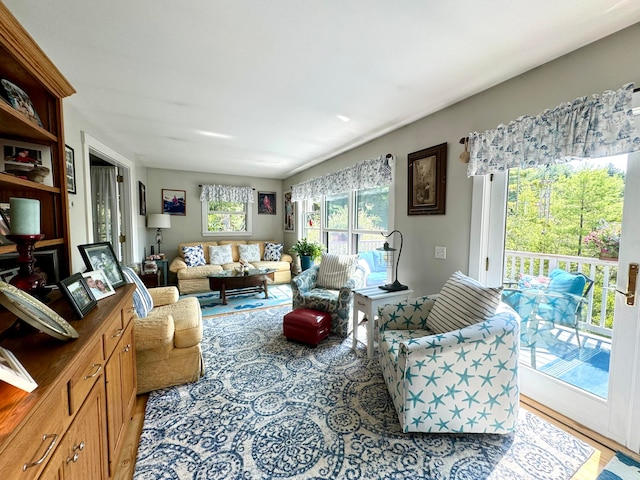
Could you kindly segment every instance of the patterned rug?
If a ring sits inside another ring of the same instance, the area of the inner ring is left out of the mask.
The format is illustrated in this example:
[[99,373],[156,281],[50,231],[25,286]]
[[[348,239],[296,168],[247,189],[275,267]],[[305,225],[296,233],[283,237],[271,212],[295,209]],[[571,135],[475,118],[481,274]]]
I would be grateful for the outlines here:
[[196,297],[200,303],[202,311],[203,317],[234,313],[244,312],[249,310],[266,308],[291,304],[292,294],[290,284],[277,284],[268,286],[268,290],[269,298],[265,299],[263,293],[252,293],[236,295],[227,297],[227,305],[223,305],[218,292],[210,292],[184,295],[181,297]]
[[640,480],[640,463],[634,460],[620,452],[617,452],[615,456],[611,459],[597,478],[597,480]]
[[291,308],[281,307],[242,314],[205,319],[203,348],[207,375],[196,383],[152,392],[149,396],[134,476],[136,480],[169,479],[413,479],[517,479],[568,480],[594,452],[590,446],[521,408],[519,427],[514,434],[503,436],[486,434],[402,434],[376,358],[369,361],[361,346],[358,352],[350,350],[351,340],[331,336],[314,349],[285,339],[282,334],[282,318]]

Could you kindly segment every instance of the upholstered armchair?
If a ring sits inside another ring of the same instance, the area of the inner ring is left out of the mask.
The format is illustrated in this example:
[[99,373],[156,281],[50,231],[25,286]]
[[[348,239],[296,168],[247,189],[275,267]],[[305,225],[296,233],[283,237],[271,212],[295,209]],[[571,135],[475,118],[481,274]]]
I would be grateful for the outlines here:
[[439,295],[435,295],[411,299],[379,308],[379,360],[385,381],[397,413],[403,432],[456,432],[505,434],[514,430],[518,416],[519,398],[518,356],[519,352],[519,318],[509,306],[500,303],[494,314],[484,321],[444,333],[435,334],[429,330],[428,318]]
[[304,308],[318,310],[330,313],[332,318],[332,324],[331,329],[332,333],[344,337],[348,335],[351,324],[351,319],[353,303],[353,290],[364,285],[365,271],[355,263],[357,258],[352,266],[350,276],[346,277],[346,281],[341,282],[328,287],[322,282],[321,268],[326,268],[327,263],[327,255],[323,253],[323,259],[319,265],[315,265],[296,276],[291,281],[293,309]]

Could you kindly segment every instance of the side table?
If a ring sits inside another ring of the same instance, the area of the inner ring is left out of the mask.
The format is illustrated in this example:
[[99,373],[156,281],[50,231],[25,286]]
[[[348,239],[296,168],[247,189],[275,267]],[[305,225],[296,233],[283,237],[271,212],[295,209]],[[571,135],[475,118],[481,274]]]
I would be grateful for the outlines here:
[[357,344],[358,311],[364,312],[364,316],[367,320],[367,355],[370,360],[373,356],[374,344],[375,320],[377,316],[377,307],[408,299],[413,292],[411,289],[392,292],[381,289],[377,286],[354,289],[353,314],[353,332],[352,330],[353,342],[352,347],[355,351]]

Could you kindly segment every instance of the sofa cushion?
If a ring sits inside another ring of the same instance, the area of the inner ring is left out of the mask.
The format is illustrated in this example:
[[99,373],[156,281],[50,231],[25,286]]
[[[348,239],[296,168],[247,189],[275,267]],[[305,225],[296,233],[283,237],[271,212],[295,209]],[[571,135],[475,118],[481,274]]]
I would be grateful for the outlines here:
[[254,243],[255,244],[239,244],[238,247],[240,259],[242,259],[250,263],[260,261],[260,250],[259,245]]
[[221,265],[233,262],[232,254],[231,245],[222,245],[218,246],[209,246],[209,263],[212,265]]
[[193,246],[182,246],[183,256],[184,260],[188,267],[200,266],[206,264],[204,256],[203,248],[201,244]]
[[316,286],[328,289],[339,289],[343,287],[354,274],[358,259],[358,255],[339,255],[326,253],[322,253],[321,258],[321,262],[319,268]]
[[133,298],[134,308],[138,317],[141,318],[146,318],[154,306],[152,298],[149,292],[139,276],[129,267],[121,266],[122,270],[129,283],[133,283],[136,285],[136,289],[133,294]]
[[457,270],[447,281],[440,292],[427,319],[427,328],[434,333],[445,333],[484,321],[493,315],[500,303],[502,287],[487,287]]
[[283,245],[269,242],[265,243],[264,257],[264,261],[280,261],[283,251]]

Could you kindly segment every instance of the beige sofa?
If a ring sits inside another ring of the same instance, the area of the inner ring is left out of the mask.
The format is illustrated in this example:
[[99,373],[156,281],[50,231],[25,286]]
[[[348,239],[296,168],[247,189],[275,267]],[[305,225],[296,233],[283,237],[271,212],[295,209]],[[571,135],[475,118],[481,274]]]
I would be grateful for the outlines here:
[[[177,275],[179,294],[197,293],[209,291],[209,281],[207,275],[216,271],[229,270],[239,266],[240,257],[237,244],[260,244],[260,259],[264,258],[264,247],[266,242],[281,243],[274,241],[264,241],[250,240],[246,241],[234,240],[230,241],[194,242],[183,243],[178,246],[178,256],[172,260],[169,270]],[[257,268],[275,268],[274,283],[281,284],[291,282],[291,268],[293,257],[283,252],[280,261],[262,261],[250,263]],[[227,245],[231,244],[233,262],[221,265],[211,265],[209,257],[209,246]],[[182,246],[195,246],[200,244],[203,246],[205,258],[207,264],[203,266],[188,267],[184,259]]]

